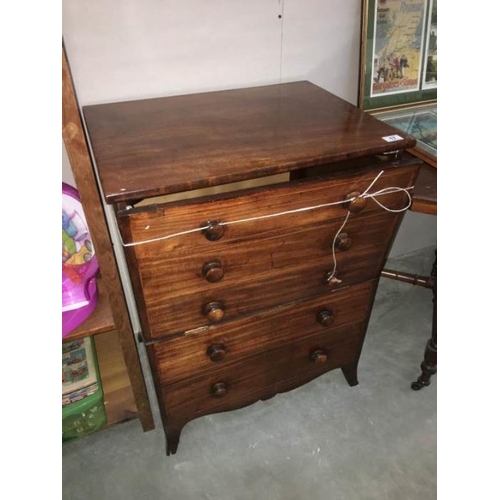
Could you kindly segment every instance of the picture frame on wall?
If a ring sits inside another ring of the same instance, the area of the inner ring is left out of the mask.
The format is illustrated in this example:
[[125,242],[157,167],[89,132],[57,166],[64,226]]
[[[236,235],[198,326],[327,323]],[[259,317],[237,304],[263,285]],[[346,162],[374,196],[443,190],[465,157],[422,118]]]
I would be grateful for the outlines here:
[[361,46],[361,60],[359,84],[358,106],[379,119],[415,137],[418,144],[410,151],[430,165],[437,168],[437,89],[438,85],[437,68],[437,0],[363,0]]
[[417,104],[436,102],[437,98],[437,0],[363,0],[360,80],[358,106],[366,111],[402,107]]

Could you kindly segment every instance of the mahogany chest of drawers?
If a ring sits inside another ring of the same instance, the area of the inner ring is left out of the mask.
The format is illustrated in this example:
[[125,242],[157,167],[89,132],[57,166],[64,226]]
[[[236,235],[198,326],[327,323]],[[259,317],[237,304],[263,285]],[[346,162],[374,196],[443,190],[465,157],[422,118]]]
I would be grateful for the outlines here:
[[97,170],[106,202],[114,205],[155,384],[167,441],[167,454],[176,452],[182,428],[192,419],[212,413],[235,409],[299,386],[332,369],[340,368],[349,384],[357,385],[357,368],[380,274],[404,212],[420,163],[403,151],[415,144],[414,139],[373,118],[348,103],[307,81],[286,84],[90,106],[83,109]]

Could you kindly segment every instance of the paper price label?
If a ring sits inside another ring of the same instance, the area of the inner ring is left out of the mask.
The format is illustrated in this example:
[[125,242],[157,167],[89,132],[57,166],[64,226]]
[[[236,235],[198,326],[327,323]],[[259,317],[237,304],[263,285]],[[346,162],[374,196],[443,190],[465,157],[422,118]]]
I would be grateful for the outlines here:
[[403,138],[401,136],[397,135],[392,135],[388,136],[385,136],[381,138],[387,142],[394,142],[399,140],[403,140]]

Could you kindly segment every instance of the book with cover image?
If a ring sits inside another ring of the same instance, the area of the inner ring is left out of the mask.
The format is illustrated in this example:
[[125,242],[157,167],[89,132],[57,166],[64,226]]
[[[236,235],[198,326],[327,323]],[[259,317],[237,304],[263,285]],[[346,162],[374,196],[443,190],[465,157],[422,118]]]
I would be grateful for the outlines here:
[[87,337],[63,343],[62,344],[62,407],[80,400],[89,395],[93,394],[99,390],[99,383],[92,338]]

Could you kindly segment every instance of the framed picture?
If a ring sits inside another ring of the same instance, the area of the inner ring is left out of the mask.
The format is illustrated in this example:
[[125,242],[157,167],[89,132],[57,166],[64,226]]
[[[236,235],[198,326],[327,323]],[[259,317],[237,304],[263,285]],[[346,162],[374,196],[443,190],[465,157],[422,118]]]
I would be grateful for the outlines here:
[[414,137],[417,142],[416,147],[411,150],[414,154],[433,166],[437,168],[437,104],[428,104],[376,112],[370,113],[375,117]]
[[416,104],[436,102],[437,98],[437,0],[363,0],[363,15],[361,49],[361,62],[358,106],[366,111],[400,107]]

